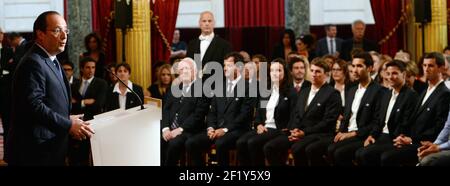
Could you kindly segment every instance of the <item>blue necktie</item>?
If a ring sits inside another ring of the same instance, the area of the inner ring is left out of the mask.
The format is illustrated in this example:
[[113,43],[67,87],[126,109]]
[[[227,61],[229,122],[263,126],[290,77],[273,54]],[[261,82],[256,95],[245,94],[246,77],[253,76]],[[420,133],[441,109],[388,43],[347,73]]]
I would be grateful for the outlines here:
[[59,75],[60,76],[62,80],[64,80],[63,77],[61,69],[58,61],[57,60],[56,58],[54,61],[53,59],[53,62],[58,71]]
[[89,85],[89,82],[87,80],[83,80],[83,89],[81,90],[81,94],[83,98],[84,98]]

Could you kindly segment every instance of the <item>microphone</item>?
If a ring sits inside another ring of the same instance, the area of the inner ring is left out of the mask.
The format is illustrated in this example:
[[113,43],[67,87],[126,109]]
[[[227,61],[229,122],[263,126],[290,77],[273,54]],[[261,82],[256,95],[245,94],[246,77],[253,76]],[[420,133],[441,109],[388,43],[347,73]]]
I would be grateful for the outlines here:
[[144,104],[144,103],[137,93],[129,87],[128,86],[128,85],[123,82],[116,74],[112,72],[109,68],[105,67],[104,69],[110,73],[117,78],[120,83],[122,84],[135,95],[138,99],[140,103],[141,108],[140,109],[140,110],[144,110],[145,109]]

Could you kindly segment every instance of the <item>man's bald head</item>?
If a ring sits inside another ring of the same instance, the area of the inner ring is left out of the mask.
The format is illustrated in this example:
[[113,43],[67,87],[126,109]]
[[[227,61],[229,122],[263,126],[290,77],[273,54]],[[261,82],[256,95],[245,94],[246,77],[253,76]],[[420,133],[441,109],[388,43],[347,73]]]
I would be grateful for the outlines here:
[[200,14],[199,22],[199,26],[201,30],[203,36],[204,35],[209,35],[214,32],[215,22],[214,16],[212,12],[208,11],[205,11]]

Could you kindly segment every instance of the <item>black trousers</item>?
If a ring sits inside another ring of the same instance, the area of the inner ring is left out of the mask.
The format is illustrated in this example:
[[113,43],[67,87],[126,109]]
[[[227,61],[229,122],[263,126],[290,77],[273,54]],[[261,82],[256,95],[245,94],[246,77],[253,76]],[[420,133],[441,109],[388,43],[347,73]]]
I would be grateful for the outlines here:
[[381,166],[415,166],[418,162],[417,149],[421,146],[418,144],[409,144],[411,145],[406,145],[401,147],[401,148],[392,147],[391,149],[386,151],[381,154]]
[[376,139],[375,143],[361,148],[357,150],[355,155],[357,160],[360,165],[367,166],[380,166],[381,158],[382,153],[394,149],[392,138],[387,134],[382,134]]
[[70,138],[69,140],[68,147],[68,162],[70,166],[90,166],[91,149],[90,140],[83,140],[81,141]]
[[205,166],[205,162],[202,158],[202,153],[210,149],[211,145],[215,145],[217,159],[218,165],[223,166],[229,166],[229,151],[236,148],[236,142],[238,139],[240,137],[248,131],[242,130],[233,130],[235,131],[230,131],[220,138],[219,139],[211,140],[209,138],[206,131],[193,136],[186,141],[186,145],[185,147],[188,154],[191,160],[193,166]]
[[192,134],[184,132],[180,135],[179,135],[173,139],[166,141],[163,139],[161,139],[161,161],[162,161],[161,165],[168,166],[176,166],[178,162],[184,154],[185,150],[185,143],[192,135]]
[[333,136],[332,134],[312,134],[297,142],[291,147],[294,157],[296,166],[323,166],[327,165],[325,160],[323,157],[326,152],[327,145],[331,143]]
[[269,141],[282,134],[282,132],[276,129],[270,129],[269,127],[268,132],[266,132],[258,135],[256,131],[251,131],[245,134],[237,140],[236,144],[237,146],[237,150],[239,165],[244,166],[265,166],[265,159],[263,149],[264,145]]
[[21,144],[20,147],[15,147],[11,148],[10,155],[8,162],[8,166],[65,166],[65,159],[67,152],[68,136],[63,136],[61,137],[57,137],[43,142],[39,144],[37,144],[34,142],[26,144]]
[[286,165],[287,158],[289,149],[292,149],[292,153],[295,159],[295,166],[306,166],[312,164],[309,162],[314,161],[312,165],[319,165],[323,164],[324,160],[322,157],[324,153],[318,153],[322,143],[316,143],[322,140],[331,141],[331,134],[316,134],[308,135],[296,142],[289,142],[287,134],[283,134],[276,137],[272,140],[267,143],[264,147],[264,152],[269,164],[272,165],[279,166]]
[[351,166],[353,165],[353,161],[355,158],[355,153],[359,148],[363,147],[365,138],[364,140],[356,136],[355,137],[349,138],[342,141],[340,141],[336,143],[332,143],[328,148],[328,157],[331,163],[337,166]]

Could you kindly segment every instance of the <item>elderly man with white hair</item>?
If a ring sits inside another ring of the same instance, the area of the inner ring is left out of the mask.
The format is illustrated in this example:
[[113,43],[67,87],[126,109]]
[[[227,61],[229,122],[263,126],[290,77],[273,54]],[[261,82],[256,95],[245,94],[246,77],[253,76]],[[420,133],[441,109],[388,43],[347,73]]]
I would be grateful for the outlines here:
[[162,160],[162,165],[169,166],[176,166],[178,161],[184,153],[185,143],[188,139],[206,128],[204,121],[209,107],[209,102],[202,92],[201,81],[196,78],[197,69],[194,61],[190,58],[184,58],[177,66],[177,71],[179,74],[179,84],[174,86],[167,92],[165,100],[163,104],[162,117],[161,123],[162,127],[161,153]]

